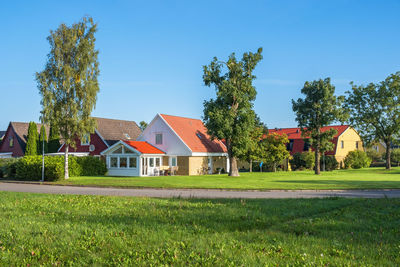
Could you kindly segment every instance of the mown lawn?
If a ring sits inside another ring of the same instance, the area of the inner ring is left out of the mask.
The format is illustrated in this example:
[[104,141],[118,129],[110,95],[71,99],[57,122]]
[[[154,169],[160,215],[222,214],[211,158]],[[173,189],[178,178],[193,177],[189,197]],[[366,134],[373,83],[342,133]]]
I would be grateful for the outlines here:
[[280,266],[317,265],[332,266],[343,265],[366,266],[400,266],[400,199],[344,199],[340,198],[324,199],[250,200],[159,199],[116,197],[65,195],[52,195],[0,192],[0,265],[10,266],[63,265],[85,266],[90,265],[172,265],[176,266],[197,265],[220,266]]
[[319,176],[314,175],[312,171],[253,173],[241,173],[241,177],[229,177],[225,175],[182,176],[131,177],[72,177],[68,180],[58,181],[57,184],[76,185],[81,185],[127,187],[144,187],[167,188],[203,188],[226,189],[257,189],[261,190],[276,189],[292,190],[299,189],[365,189],[400,188],[400,168],[394,168],[390,171],[380,168],[368,168],[357,170],[340,170],[329,172],[324,172]]

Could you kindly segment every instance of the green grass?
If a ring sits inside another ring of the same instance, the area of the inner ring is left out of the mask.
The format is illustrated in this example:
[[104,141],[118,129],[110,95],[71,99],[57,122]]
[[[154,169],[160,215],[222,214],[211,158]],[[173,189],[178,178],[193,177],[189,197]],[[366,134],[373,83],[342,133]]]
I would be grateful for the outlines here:
[[167,188],[192,188],[237,189],[241,190],[248,189],[256,189],[260,190],[277,189],[289,190],[304,189],[359,189],[400,188],[400,168],[394,168],[388,172],[382,168],[368,168],[356,170],[340,170],[329,172],[324,172],[319,176],[314,175],[312,171],[253,173],[241,173],[241,177],[229,177],[225,175],[182,176],[133,177],[72,177],[68,180],[58,181],[57,184],[74,185],[99,186],[110,187],[144,187]]
[[340,198],[324,199],[248,200],[151,199],[145,198],[65,195],[52,195],[0,192],[0,266],[73,265],[77,266],[96,265],[158,266],[163,264],[177,266],[196,265],[219,266],[304,266],[335,266],[339,265],[368,266],[400,266],[400,199],[344,199]]

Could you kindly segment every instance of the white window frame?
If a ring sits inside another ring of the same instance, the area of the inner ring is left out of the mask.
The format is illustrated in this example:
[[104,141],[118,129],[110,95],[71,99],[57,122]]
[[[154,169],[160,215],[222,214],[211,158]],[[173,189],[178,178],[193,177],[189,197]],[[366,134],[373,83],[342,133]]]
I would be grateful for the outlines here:
[[[81,146],[89,146],[90,144],[90,134],[84,134],[84,136],[82,136],[81,141]],[[84,140],[88,142],[86,143],[82,142],[85,141]]]
[[[177,165],[177,156],[170,156],[169,159],[169,166],[172,167],[176,167]],[[172,165],[172,161],[173,157],[175,160],[175,165]]]
[[[122,146],[121,152],[123,153],[114,154],[112,153],[116,150],[120,148],[118,147],[117,147],[107,155],[107,164],[109,169],[131,169],[129,170],[137,169],[138,167],[138,159],[141,156],[134,152],[132,153],[126,153],[126,152],[128,149],[126,147]],[[120,158],[127,158],[127,167],[120,167]],[[117,167],[111,167],[111,158],[113,157],[117,158]],[[136,158],[136,167],[130,167],[130,158]]]

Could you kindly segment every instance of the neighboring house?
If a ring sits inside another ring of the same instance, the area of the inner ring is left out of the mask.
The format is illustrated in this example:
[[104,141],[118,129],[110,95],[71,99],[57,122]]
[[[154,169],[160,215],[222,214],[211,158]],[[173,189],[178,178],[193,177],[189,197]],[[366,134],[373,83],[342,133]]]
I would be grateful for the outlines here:
[[[154,167],[158,171],[166,170],[181,175],[190,175],[211,174],[223,169],[227,172],[229,166],[227,158],[227,151],[225,146],[220,140],[211,140],[204,125],[201,120],[161,114],[157,114],[136,141],[144,142],[162,152],[150,157],[149,152],[145,150],[141,151],[138,147],[136,154],[141,156],[139,165],[142,171],[136,170],[141,176],[154,175]],[[112,151],[111,147],[108,151],[104,151],[102,154],[107,156],[107,161],[110,175],[114,169],[124,169],[120,175],[124,175],[132,172],[125,167],[125,158],[123,161],[123,166],[118,165],[111,166]],[[129,148],[129,142],[121,141],[119,145]]]
[[2,141],[6,132],[7,131],[0,131],[0,147],[2,142]]
[[[337,133],[332,140],[332,142],[334,145],[334,149],[325,153],[325,155],[334,155],[338,162],[342,162],[348,153],[348,152],[356,150],[364,150],[363,145],[361,138],[357,132],[353,128],[348,125],[342,125],[338,126],[328,126],[321,128],[322,133],[323,132],[333,128],[337,130]],[[308,151],[310,147],[309,143],[304,141],[301,136],[301,132],[300,128],[285,128],[281,129],[273,129],[269,130],[269,133],[286,134],[289,140],[287,147],[291,154],[292,155],[297,152],[301,152]]]
[[[21,122],[10,122],[7,130],[4,135],[3,140],[0,145],[0,157],[20,157],[24,156],[26,146],[28,131],[29,123]],[[49,127],[45,125],[47,136],[49,135]],[[42,124],[37,123],[38,134]]]
[[[95,121],[96,119],[97,127],[94,133],[89,135],[85,135],[83,139],[77,138],[76,141],[76,148],[69,147],[69,152],[87,153],[93,156],[99,156],[101,152],[107,149],[116,143],[120,140],[136,140],[141,133],[139,126],[133,121],[118,120],[112,119],[100,118],[94,117]],[[64,143],[57,152],[65,152],[65,148]]]

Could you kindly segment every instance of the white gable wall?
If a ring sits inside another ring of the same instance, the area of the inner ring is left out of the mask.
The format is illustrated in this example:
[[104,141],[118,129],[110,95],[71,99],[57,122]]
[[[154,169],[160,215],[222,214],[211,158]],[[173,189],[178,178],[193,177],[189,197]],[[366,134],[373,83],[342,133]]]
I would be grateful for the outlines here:
[[[191,156],[192,152],[185,144],[173,131],[160,116],[161,115],[157,115],[153,120],[146,128],[137,140],[140,141],[146,141],[151,144],[164,151],[168,155],[187,156]],[[163,137],[163,144],[156,144],[156,133],[162,133]]]

